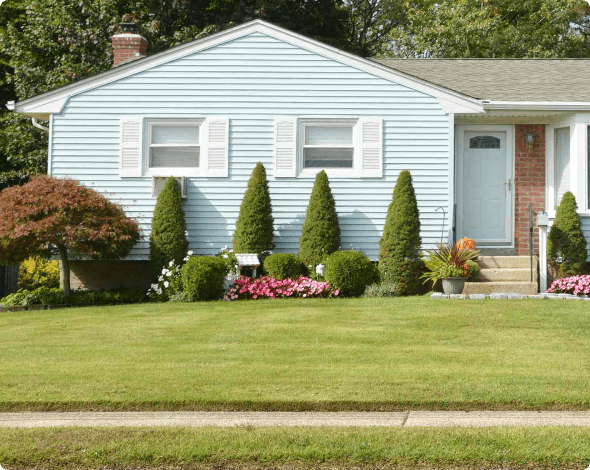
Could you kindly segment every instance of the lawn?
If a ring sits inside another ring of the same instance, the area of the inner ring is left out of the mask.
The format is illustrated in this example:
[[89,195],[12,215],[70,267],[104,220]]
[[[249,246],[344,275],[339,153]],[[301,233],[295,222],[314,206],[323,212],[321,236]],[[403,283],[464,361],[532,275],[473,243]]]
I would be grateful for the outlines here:
[[485,301],[447,301],[416,297],[395,299],[293,299],[223,303],[159,304],[2,313],[0,317],[0,410],[296,410],[514,409],[590,409],[590,316],[587,303],[557,300]]
[[584,469],[590,462],[590,430],[583,428],[519,428],[439,429],[345,428],[263,428],[242,426],[231,428],[184,428],[162,429],[146,428],[0,429],[0,462],[8,469],[139,469],[188,469],[209,468],[218,470],[228,468],[337,468],[454,469]]

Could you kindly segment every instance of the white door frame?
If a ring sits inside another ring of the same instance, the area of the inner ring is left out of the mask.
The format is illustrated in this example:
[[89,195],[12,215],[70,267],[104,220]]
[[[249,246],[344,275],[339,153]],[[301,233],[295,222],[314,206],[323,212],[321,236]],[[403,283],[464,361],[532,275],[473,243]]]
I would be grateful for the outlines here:
[[[456,192],[457,210],[456,219],[457,223],[456,230],[456,235],[457,239],[464,236],[463,222],[463,168],[464,136],[465,132],[482,132],[486,131],[495,132],[506,132],[507,170],[507,178],[510,178],[511,183],[510,198],[508,205],[509,212],[506,216],[506,238],[497,244],[490,244],[489,247],[506,248],[514,248],[515,204],[515,187],[514,183],[515,167],[515,139],[514,125],[470,124],[468,125],[457,125],[455,135],[456,161]],[[486,245],[480,245],[477,246],[485,247]]]

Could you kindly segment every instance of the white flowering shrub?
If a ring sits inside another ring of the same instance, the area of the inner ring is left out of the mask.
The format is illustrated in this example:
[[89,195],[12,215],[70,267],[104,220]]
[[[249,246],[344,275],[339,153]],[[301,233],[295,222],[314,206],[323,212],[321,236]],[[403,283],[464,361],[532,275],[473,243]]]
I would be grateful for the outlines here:
[[[182,289],[180,271],[181,265],[176,264],[174,259],[168,265],[163,267],[156,283],[152,284],[147,294],[151,301],[160,302],[168,301],[176,294],[182,294]],[[183,261],[187,262],[192,255],[193,257],[193,252],[189,251]]]

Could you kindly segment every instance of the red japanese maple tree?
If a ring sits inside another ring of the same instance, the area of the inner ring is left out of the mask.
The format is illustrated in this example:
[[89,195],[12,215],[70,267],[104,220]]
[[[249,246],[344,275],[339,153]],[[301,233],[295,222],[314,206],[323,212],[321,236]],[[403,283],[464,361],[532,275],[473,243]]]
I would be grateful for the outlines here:
[[72,179],[59,179],[46,176],[36,176],[25,185],[6,188],[0,194],[0,259],[9,263],[21,261],[32,255],[59,255],[62,262],[62,285],[67,295],[70,291],[70,270],[67,251],[88,255],[96,259],[114,259],[126,256],[141,236],[137,222],[127,217],[121,207],[113,203],[97,192]]

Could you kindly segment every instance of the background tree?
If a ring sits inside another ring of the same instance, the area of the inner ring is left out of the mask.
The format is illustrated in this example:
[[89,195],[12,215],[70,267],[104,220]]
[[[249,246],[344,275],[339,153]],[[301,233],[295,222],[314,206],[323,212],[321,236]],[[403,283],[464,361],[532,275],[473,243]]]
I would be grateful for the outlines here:
[[66,294],[70,293],[70,270],[68,258],[68,251],[85,254],[98,259],[111,259],[125,257],[140,237],[138,223],[127,217],[119,206],[108,201],[105,197],[74,180],[58,179],[45,176],[38,176],[22,186],[14,186],[3,190],[0,194],[0,260],[9,263],[19,262],[33,255],[45,256],[59,255],[62,263],[61,277],[63,288]]
[[420,277],[422,273],[423,265],[420,254],[421,245],[419,212],[410,172],[404,169],[400,174],[393,192],[393,199],[389,206],[384,227],[383,235],[379,243],[380,247],[379,258],[379,270],[381,274],[381,280],[395,283],[395,295],[411,295],[420,292],[421,286]]
[[549,232],[547,242],[547,257],[554,276],[558,278],[584,273],[587,256],[587,246],[585,238],[581,228],[581,222],[579,214],[577,212],[577,206],[574,195],[568,191],[563,196],[559,205],[556,210],[556,215],[555,220]]
[[583,0],[417,0],[408,5],[405,24],[391,33],[392,47],[389,55],[405,57],[463,58],[513,58],[590,57],[588,41],[590,5]]
[[300,239],[299,256],[305,264],[313,267],[325,261],[326,256],[338,250],[340,246],[340,230],[334,200],[326,173],[322,170],[317,174],[307,210]]
[[150,259],[155,272],[159,273],[164,265],[168,265],[171,260],[175,260],[177,264],[181,264],[183,259],[187,255],[188,245],[184,213],[181,201],[181,194],[178,182],[175,178],[169,177],[165,184],[157,199],[151,226],[150,241]]
[[344,10],[346,14],[346,22],[344,30],[346,35],[345,48],[362,57],[388,55],[391,48],[391,41],[389,37],[393,30],[401,26],[405,26],[407,22],[406,11],[409,3],[401,0],[347,0]]
[[240,209],[233,238],[233,250],[237,253],[256,253],[262,257],[274,248],[273,237],[273,224],[272,207],[265,167],[258,161],[251,175]]

